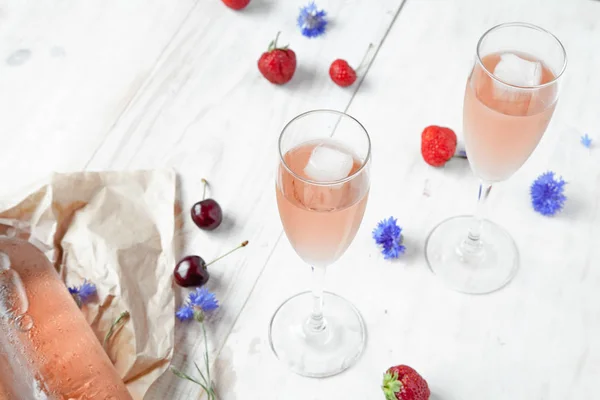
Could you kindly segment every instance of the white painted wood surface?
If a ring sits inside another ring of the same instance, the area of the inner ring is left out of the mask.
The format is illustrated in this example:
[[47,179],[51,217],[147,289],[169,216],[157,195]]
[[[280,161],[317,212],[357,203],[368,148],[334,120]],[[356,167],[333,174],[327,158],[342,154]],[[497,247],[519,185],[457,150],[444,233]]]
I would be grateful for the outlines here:
[[[378,399],[381,373],[393,363],[411,364],[427,378],[436,400],[504,399],[595,399],[600,366],[600,114],[597,110],[600,99],[600,2],[589,0],[504,0],[406,0],[322,0],[317,3],[329,12],[334,22],[325,38],[305,40],[293,25],[301,1],[254,0],[244,12],[232,12],[216,0],[140,1],[36,1],[0,0],[0,134],[3,139],[0,178],[3,190],[40,178],[52,170],[174,168],[181,174],[185,210],[201,195],[201,177],[211,180],[213,193],[229,216],[223,229],[211,234],[199,232],[187,221],[184,253],[195,252],[208,259],[247,238],[252,245],[212,269],[211,285],[224,306],[210,321],[210,346],[221,399]],[[513,234],[521,253],[521,269],[509,287],[489,296],[466,296],[448,290],[428,271],[423,256],[423,242],[430,229],[443,218],[473,210],[477,183],[465,160],[453,160],[443,169],[431,169],[420,159],[420,131],[429,124],[448,125],[460,132],[464,86],[479,35],[494,24],[519,19],[538,24],[557,34],[567,48],[569,64],[561,99],[552,124],[534,155],[514,177],[496,187],[489,202],[490,218],[503,224]],[[372,190],[363,225],[347,254],[329,270],[328,288],[352,300],[362,312],[370,335],[366,351],[356,366],[339,376],[322,380],[305,379],[286,371],[273,356],[267,343],[267,324],[274,310],[285,298],[309,287],[309,270],[294,253],[282,232],[275,203],[273,174],[276,164],[276,139],[284,123],[302,111],[322,107],[347,110],[362,121],[372,135],[374,160]],[[272,86],[257,73],[256,60],[279,29],[298,55],[299,69],[294,80],[284,87]],[[545,218],[531,211],[527,187],[538,174],[550,168],[568,180],[566,210],[556,218]],[[408,254],[398,262],[383,261],[369,235],[377,220],[391,215],[397,216],[406,233]],[[203,346],[196,325],[178,325],[175,365],[184,366],[201,357]],[[198,388],[166,374],[155,386],[148,399],[201,399]],[[330,83],[326,68],[337,57],[361,67],[362,84],[345,90]],[[591,152],[578,144],[583,131],[597,140]],[[424,181],[429,180],[430,197],[423,196]]]

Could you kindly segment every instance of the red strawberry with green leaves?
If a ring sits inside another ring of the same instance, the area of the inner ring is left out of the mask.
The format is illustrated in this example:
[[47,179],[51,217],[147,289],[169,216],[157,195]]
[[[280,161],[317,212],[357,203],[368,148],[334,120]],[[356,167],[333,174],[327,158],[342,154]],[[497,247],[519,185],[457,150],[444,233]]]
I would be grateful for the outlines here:
[[457,137],[453,130],[444,127],[434,126],[428,126],[422,131],[421,152],[424,160],[430,165],[437,167],[443,166],[446,162],[452,158],[455,153],[457,144]]
[[428,400],[430,396],[430,391],[426,381],[411,367],[404,365],[400,365],[389,368],[384,375],[383,384],[382,388],[387,400]]
[[286,46],[281,48],[277,48],[277,41],[279,37],[279,32],[275,39],[270,44],[267,52],[263,53],[258,62],[258,67],[263,76],[270,82],[276,84],[285,84],[291,80],[296,70],[296,56],[294,52]]
[[236,10],[240,10],[246,7],[250,2],[250,0],[222,0],[225,5],[232,9]]

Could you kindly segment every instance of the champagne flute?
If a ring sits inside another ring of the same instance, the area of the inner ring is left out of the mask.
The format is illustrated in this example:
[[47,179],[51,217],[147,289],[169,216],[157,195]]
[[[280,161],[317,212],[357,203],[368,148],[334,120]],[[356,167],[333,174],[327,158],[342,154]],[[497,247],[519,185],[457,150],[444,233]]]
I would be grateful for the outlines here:
[[477,45],[475,64],[467,82],[464,101],[463,128],[467,155],[471,168],[480,179],[478,208],[474,216],[457,216],[444,221],[434,228],[426,241],[425,254],[431,270],[453,289],[466,293],[481,294],[492,292],[505,286],[514,276],[518,268],[518,250],[511,236],[500,226],[483,218],[483,206],[491,190],[493,184],[507,179],[522,166],[537,146],[551,119],[558,99],[560,79],[566,67],[566,52],[560,41],[549,32],[537,26],[525,23],[507,23],[493,27],[482,36]]
[[299,115],[286,125],[279,138],[279,162],[276,186],[277,203],[284,230],[296,253],[312,267],[313,283],[312,291],[298,294],[285,301],[277,310],[272,318],[269,331],[270,344],[276,356],[298,374],[311,377],[327,377],[341,372],[354,363],[364,348],[366,333],[364,322],[357,309],[348,301],[332,293],[323,291],[325,270],[346,251],[356,234],[364,214],[370,186],[369,174],[371,145],[368,133],[357,120],[344,113],[330,110],[316,110]]

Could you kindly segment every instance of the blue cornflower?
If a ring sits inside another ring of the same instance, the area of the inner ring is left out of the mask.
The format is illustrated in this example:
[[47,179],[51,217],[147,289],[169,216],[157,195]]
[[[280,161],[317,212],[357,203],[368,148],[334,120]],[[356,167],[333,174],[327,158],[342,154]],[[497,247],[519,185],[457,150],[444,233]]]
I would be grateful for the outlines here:
[[201,309],[202,311],[207,312],[215,310],[219,307],[218,301],[216,298],[215,294],[209,291],[205,288],[199,288],[195,291],[190,293],[188,298],[190,304]]
[[187,305],[183,305],[178,311],[177,309],[176,316],[177,318],[182,321],[186,321],[191,319],[194,317],[194,313],[193,308]]
[[300,13],[297,19],[297,23],[303,35],[310,38],[317,37],[325,33],[328,22],[326,18],[327,13],[323,10],[319,10],[314,2],[314,1],[300,9]]
[[92,283],[85,280],[84,282],[79,289],[79,296],[83,303],[84,303],[90,299],[90,298],[96,294],[96,286]]
[[589,134],[584,134],[580,139],[581,144],[588,149],[591,148],[592,143],[592,139],[587,135]]
[[561,211],[567,198],[564,194],[564,186],[566,183],[561,177],[557,181],[554,177],[554,172],[548,171],[537,178],[531,186],[530,191],[532,203],[534,210],[545,216],[551,216]]
[[[185,303],[176,313],[177,318],[182,321],[186,321],[194,319],[200,323],[204,338],[204,355],[205,373],[202,372],[200,367],[195,362],[194,364],[199,374],[199,378],[193,378],[177,369],[171,366],[172,372],[180,378],[188,380],[202,387],[207,394],[209,400],[216,400],[217,398],[211,378],[207,334],[204,322],[206,313],[215,310],[219,307],[218,301],[213,293],[204,288],[198,288],[189,294]],[[248,242],[244,242],[241,247],[245,246]]]
[[372,235],[378,245],[382,245],[382,253],[385,259],[393,259],[397,258],[406,251],[405,245],[402,245],[403,238],[401,234],[402,230],[397,224],[396,218],[390,217],[386,220],[383,220],[378,223],[377,227],[373,230]]
[[177,318],[182,321],[186,321],[194,318],[200,322],[204,321],[205,313],[216,310],[219,306],[218,301],[213,293],[204,288],[197,288],[196,290],[190,293],[184,305],[180,307],[176,314]]
[[68,287],[69,292],[75,299],[79,305],[87,303],[92,297],[96,295],[97,291],[96,286],[92,283],[86,280],[84,280],[83,284],[79,287]]

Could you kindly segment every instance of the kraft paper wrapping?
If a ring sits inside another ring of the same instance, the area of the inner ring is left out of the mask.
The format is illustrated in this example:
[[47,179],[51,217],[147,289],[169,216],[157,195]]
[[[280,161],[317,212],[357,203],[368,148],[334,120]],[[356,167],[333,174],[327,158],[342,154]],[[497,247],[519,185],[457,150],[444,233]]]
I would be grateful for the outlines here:
[[126,172],[56,174],[32,191],[22,192],[0,202],[0,225],[16,227],[20,232],[27,231],[30,241],[43,249],[53,262],[68,286],[79,286],[86,278],[97,286],[98,298],[83,307],[82,311],[101,342],[112,323],[123,311],[130,311],[131,317],[113,337],[108,346],[107,352],[135,400],[142,400],[150,387],[167,368],[173,352],[174,342],[174,300],[171,275],[175,263],[173,246],[176,214],[176,175],[171,171]]

